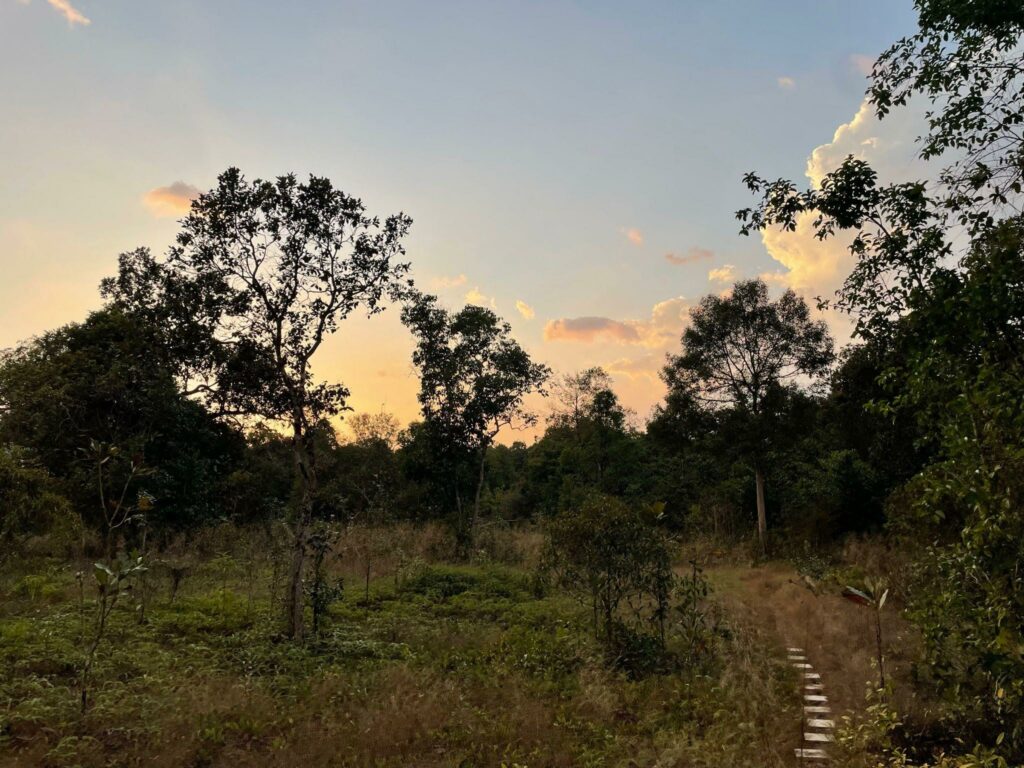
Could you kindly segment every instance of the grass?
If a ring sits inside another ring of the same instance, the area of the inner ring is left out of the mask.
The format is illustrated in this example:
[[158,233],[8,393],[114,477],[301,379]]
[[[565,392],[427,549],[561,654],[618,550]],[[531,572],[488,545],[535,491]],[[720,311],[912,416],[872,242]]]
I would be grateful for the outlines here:
[[[332,606],[321,635],[300,645],[278,637],[280,607],[272,602],[273,569],[267,560],[247,561],[244,552],[263,552],[258,546],[209,547],[171,602],[169,579],[156,568],[148,580],[147,620],[140,625],[131,600],[118,607],[97,662],[92,708],[80,716],[75,681],[82,654],[82,622],[73,565],[56,562],[20,563],[26,573],[4,575],[0,613],[0,766],[529,766],[770,766],[787,764],[797,737],[795,681],[773,643],[737,618],[721,624],[714,656],[701,666],[633,679],[609,669],[589,631],[589,614],[567,596],[539,589],[529,563],[533,539],[505,561],[455,565],[439,560],[397,531],[403,551],[377,557],[368,597],[363,582],[365,567],[355,556],[360,532],[353,532],[332,568],[350,582],[345,598]],[[506,540],[500,552],[517,550]]]

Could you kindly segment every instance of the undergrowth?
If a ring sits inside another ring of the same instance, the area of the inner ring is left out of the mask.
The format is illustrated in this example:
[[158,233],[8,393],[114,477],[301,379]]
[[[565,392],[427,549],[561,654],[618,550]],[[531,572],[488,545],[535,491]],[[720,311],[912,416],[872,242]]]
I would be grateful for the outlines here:
[[4,609],[0,617],[0,765],[87,766],[371,765],[376,766],[611,766],[632,764],[666,766],[783,766],[791,737],[780,724],[794,722],[793,682],[764,639],[739,626],[722,635],[714,659],[697,667],[630,677],[609,667],[589,630],[589,617],[570,597],[541,589],[527,571],[508,566],[424,564],[402,574],[387,574],[329,606],[320,632],[301,645],[280,637],[280,608],[266,595],[254,594],[248,568],[225,575],[222,562],[172,597],[167,585],[155,584],[143,623],[129,600],[111,615],[108,643],[96,658],[90,709],[80,714],[76,687],[92,594],[81,605],[72,568],[41,564],[36,580],[13,574],[3,582]]

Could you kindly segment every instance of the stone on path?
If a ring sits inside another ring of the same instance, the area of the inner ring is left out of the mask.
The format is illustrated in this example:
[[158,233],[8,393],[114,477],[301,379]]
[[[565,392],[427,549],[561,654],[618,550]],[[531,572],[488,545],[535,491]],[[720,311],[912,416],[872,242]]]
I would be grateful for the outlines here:
[[835,740],[831,733],[808,732],[804,732],[804,740],[810,742],[831,742]]
[[795,750],[795,752],[797,757],[802,759],[819,760],[824,760],[828,759],[824,750],[815,748],[806,749],[808,748],[801,749],[799,748]]

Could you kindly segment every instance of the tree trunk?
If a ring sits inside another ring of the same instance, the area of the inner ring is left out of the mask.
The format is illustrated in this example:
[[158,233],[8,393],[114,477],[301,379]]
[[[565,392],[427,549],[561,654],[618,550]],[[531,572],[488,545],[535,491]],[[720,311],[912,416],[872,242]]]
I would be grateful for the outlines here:
[[470,535],[469,535],[470,547],[475,546],[476,540],[476,532],[480,514],[481,495],[485,477],[486,455],[487,448],[485,444],[481,449],[478,478],[475,492],[473,513],[470,525]]
[[313,515],[313,499],[316,488],[316,479],[312,451],[312,441],[304,429],[302,421],[297,417],[293,423],[293,449],[297,472],[301,488],[300,503],[295,528],[286,605],[288,635],[295,640],[302,640],[304,632],[304,611],[303,578],[308,535]]
[[881,620],[880,621],[881,612],[876,605],[875,615],[876,647],[880,678],[880,687],[884,695],[885,687],[885,682],[884,661],[882,637]]
[[755,469],[758,534],[762,555],[766,557],[768,553],[767,536],[767,529],[764,486],[765,478],[762,470],[758,464]]

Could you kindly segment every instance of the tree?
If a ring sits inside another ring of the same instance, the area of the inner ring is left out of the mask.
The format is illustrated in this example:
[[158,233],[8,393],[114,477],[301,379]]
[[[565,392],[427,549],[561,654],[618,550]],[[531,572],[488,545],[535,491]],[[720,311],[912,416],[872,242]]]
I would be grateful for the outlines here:
[[395,416],[383,410],[375,414],[369,413],[359,413],[347,419],[347,424],[355,443],[365,445],[373,443],[380,443],[392,451],[397,447],[400,428],[399,423]]
[[994,743],[1011,764],[1019,764],[1024,757],[1024,564],[1024,343],[1024,219],[1010,219],[997,225],[976,240],[960,266],[939,271],[901,326],[905,354],[888,366],[883,378],[888,395],[877,404],[885,412],[910,413],[935,447],[931,463],[909,482],[889,523],[908,546],[918,550],[916,578],[909,602],[910,613],[923,632],[925,665],[934,680],[954,698],[963,737]]
[[581,371],[564,374],[557,379],[552,388],[554,404],[549,419],[554,425],[567,426],[578,431],[581,423],[592,409],[594,401],[598,394],[604,391],[611,391],[612,385],[611,377],[600,367],[594,367]]
[[[438,305],[435,297],[423,295],[403,310],[403,321],[418,339],[412,360],[421,372],[419,399],[425,426],[449,464],[455,506],[457,539],[463,550],[473,542],[480,513],[480,504],[485,475],[487,451],[500,431],[513,425],[523,427],[536,423],[536,416],[525,408],[524,398],[532,392],[541,390],[550,373],[548,366],[534,362],[511,336],[511,327],[488,308],[470,305],[453,314]],[[461,468],[467,458],[476,464],[476,477],[471,513],[463,500]]]
[[942,205],[976,233],[994,224],[998,209],[1020,214],[1024,166],[1019,162],[1024,145],[1024,58],[1020,44],[1024,26],[1024,6],[1014,0],[915,0],[920,30],[898,41],[879,56],[873,68],[868,96],[879,117],[885,117],[892,109],[906,105],[914,95],[926,95],[931,105],[926,115],[928,130],[921,138],[921,158],[930,159],[952,152],[957,159],[941,172]]
[[97,529],[104,525],[102,515],[96,515],[94,471],[82,453],[92,442],[117,445],[125,456],[144,456],[149,472],[138,484],[157,500],[148,518],[158,533],[192,527],[220,514],[223,480],[239,462],[243,447],[241,437],[232,426],[216,422],[201,405],[181,395],[175,377],[176,367],[164,344],[164,333],[146,318],[115,307],[91,313],[85,320],[46,333],[0,356],[0,440],[30,449],[40,464],[56,479],[85,522]]
[[198,395],[219,413],[256,416],[289,424],[294,466],[299,488],[287,600],[287,628],[291,638],[303,637],[303,574],[317,490],[316,459],[311,425],[344,409],[349,390],[342,385],[314,381],[312,365],[316,352],[341,321],[360,309],[372,315],[383,310],[383,298],[400,296],[408,265],[399,261],[411,219],[399,213],[383,221],[367,216],[362,202],[335,188],[327,178],[312,176],[303,184],[290,174],[271,181],[248,181],[233,167],[219,177],[217,187],[195,199],[164,264],[156,264],[143,253],[123,258],[118,278],[105,282],[105,291],[115,304],[126,304],[140,311],[156,311],[172,327],[191,332],[210,342],[196,345],[190,373],[197,379],[186,384],[188,392]]
[[613,390],[611,377],[600,367],[560,376],[552,388],[554,403],[544,435],[531,450],[527,465],[526,492],[536,508],[549,515],[577,506],[595,491],[636,501],[644,497],[648,476],[644,471],[644,447],[639,434],[627,424],[631,413],[622,406]]
[[880,184],[877,173],[867,162],[850,157],[824,178],[818,188],[801,191],[788,179],[769,181],[751,172],[743,178],[747,187],[761,198],[755,207],[737,211],[742,235],[774,226],[793,231],[800,217],[808,214],[817,238],[824,240],[844,231],[854,234],[849,249],[858,261],[837,295],[837,306],[858,318],[855,334],[866,340],[889,336],[936,272],[965,259],[971,248],[954,247],[953,226],[962,226],[978,237],[1004,218],[1022,214],[1024,131],[1024,10],[1013,0],[916,0],[920,30],[889,47],[874,64],[868,96],[881,119],[916,96],[925,96],[932,105],[926,116],[929,130],[920,137],[920,158],[930,161],[951,152],[955,160],[939,172],[937,185],[918,181]]
[[728,296],[707,295],[690,313],[690,324],[682,336],[683,353],[671,358],[664,370],[664,377],[671,390],[690,394],[711,409],[731,408],[748,422],[747,435],[754,466],[757,497],[758,533],[762,551],[767,553],[767,527],[765,503],[763,455],[770,436],[770,420],[782,410],[787,388],[798,377],[814,377],[825,371],[833,360],[833,343],[824,322],[811,320],[807,304],[789,289],[776,301],[769,301],[766,283],[760,280],[739,281]]
[[628,605],[633,611],[632,619],[638,624],[656,623],[658,638],[664,643],[664,620],[673,584],[670,549],[665,536],[653,523],[659,511],[655,508],[636,510],[615,497],[593,495],[576,508],[557,516],[548,523],[544,569],[553,575],[558,584],[578,594],[590,603],[595,635],[603,638],[611,650],[618,651],[616,629],[623,620],[623,606]]
[[958,740],[993,744],[1001,757],[1017,763],[1024,752],[1021,656],[1021,534],[1022,354],[1022,196],[1024,132],[1024,7],[1005,0],[918,0],[919,30],[884,52],[874,67],[869,97],[880,117],[922,95],[932,103],[919,153],[926,161],[951,154],[955,160],[938,173],[938,183],[880,183],[868,164],[849,158],[815,189],[800,192],[787,180],[768,182],[751,174],[745,181],[761,198],[756,207],[738,212],[745,234],[770,225],[790,229],[806,214],[820,239],[851,231],[855,267],[838,293],[838,306],[856,315],[858,336],[889,351],[876,375],[881,394],[869,404],[876,414],[916,424],[917,440],[927,447],[928,464],[890,500],[890,526],[903,533],[902,544],[916,549],[917,582],[909,595],[910,612],[923,632],[925,667],[957,704]]

